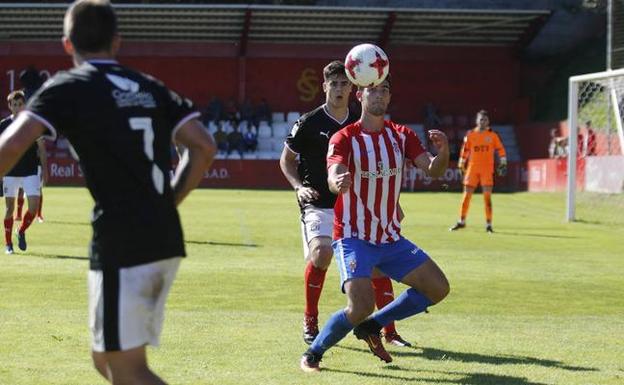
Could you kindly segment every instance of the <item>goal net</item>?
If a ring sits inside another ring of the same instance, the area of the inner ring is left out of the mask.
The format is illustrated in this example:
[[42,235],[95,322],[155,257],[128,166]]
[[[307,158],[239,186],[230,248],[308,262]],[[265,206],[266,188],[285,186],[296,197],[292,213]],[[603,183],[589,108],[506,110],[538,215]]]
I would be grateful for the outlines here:
[[568,155],[567,207],[566,217],[568,221],[578,220],[591,222],[624,224],[624,134],[623,130],[624,104],[624,69],[577,76],[569,78],[568,121],[569,126]]

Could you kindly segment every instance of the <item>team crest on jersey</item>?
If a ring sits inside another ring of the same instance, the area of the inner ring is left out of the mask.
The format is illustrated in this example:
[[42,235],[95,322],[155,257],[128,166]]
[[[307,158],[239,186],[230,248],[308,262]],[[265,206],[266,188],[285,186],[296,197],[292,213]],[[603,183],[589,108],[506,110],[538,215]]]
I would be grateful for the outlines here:
[[488,136],[488,137],[485,138],[485,142],[488,143],[490,143],[492,140],[492,138]]
[[395,153],[400,154],[401,152],[400,148],[397,142],[393,142],[393,148],[395,152]]

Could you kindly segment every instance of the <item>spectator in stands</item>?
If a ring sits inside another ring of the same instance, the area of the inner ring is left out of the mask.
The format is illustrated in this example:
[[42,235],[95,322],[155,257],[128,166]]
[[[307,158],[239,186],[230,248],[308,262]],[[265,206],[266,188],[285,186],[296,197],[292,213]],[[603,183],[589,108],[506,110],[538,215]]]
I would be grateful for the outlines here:
[[255,119],[254,108],[253,108],[251,100],[248,98],[246,98],[243,103],[240,107],[240,121],[243,122],[247,121],[247,126],[249,127],[253,125],[257,126]]
[[266,121],[270,125],[272,125],[272,113],[270,108],[265,98],[262,98],[255,111],[255,125],[258,126],[261,121]]
[[228,140],[227,135],[223,130],[222,124],[219,122],[217,126],[217,130],[214,134],[213,136],[217,146],[217,149],[219,154],[226,154],[228,151]]
[[210,101],[204,112],[203,122],[207,125],[211,122],[217,122],[221,120],[223,115],[223,104],[219,98],[215,96],[213,96]]
[[585,156],[593,156],[597,155],[597,144],[595,131],[592,127],[592,123],[589,119],[585,124],[586,145],[585,152],[584,151]]
[[244,150],[247,152],[255,152],[257,148],[258,143],[258,139],[256,131],[255,131],[253,126],[249,125],[248,125],[245,133],[243,137],[244,146]]
[[550,131],[550,142],[548,150],[550,158],[561,158],[567,156],[567,138],[556,135],[558,134],[558,128],[552,128]]
[[243,157],[244,147],[244,143],[243,136],[240,132],[238,127],[234,127],[232,131],[227,134],[227,153],[228,157],[234,151],[238,152],[241,158]]
[[224,120],[226,120],[230,122],[233,127],[237,127],[238,126],[239,118],[239,114],[237,106],[237,104],[234,99],[235,98],[230,98],[226,104],[224,110]]

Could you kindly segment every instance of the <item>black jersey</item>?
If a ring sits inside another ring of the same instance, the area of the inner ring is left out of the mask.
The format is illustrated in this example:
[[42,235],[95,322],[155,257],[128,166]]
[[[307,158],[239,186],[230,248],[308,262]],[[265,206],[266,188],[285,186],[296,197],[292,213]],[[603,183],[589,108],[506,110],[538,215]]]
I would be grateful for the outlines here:
[[156,79],[124,67],[112,61],[85,63],[67,72],[59,73],[45,83],[29,102],[27,112],[46,125],[53,137],[59,132],[68,139],[78,155],[87,186],[95,202],[92,220],[93,236],[90,248],[91,269],[98,269],[134,266],[172,257],[185,255],[181,226],[170,185],[169,171],[171,163],[170,147],[175,129],[188,120],[199,116],[191,102],[170,91]]
[[298,173],[304,186],[313,188],[319,192],[319,198],[310,202],[306,202],[303,206],[311,205],[322,208],[333,208],[337,197],[328,190],[326,159],[329,140],[332,135],[347,125],[357,121],[359,117],[350,110],[344,122],[339,122],[330,115],[326,106],[323,105],[303,115],[294,125],[286,140],[288,148],[299,155]]
[[[40,159],[38,155],[38,147],[35,142],[23,155],[9,172],[4,176],[20,177],[36,175],[38,174],[38,168],[40,165]],[[13,121],[12,116],[10,116],[0,121],[0,135]]]

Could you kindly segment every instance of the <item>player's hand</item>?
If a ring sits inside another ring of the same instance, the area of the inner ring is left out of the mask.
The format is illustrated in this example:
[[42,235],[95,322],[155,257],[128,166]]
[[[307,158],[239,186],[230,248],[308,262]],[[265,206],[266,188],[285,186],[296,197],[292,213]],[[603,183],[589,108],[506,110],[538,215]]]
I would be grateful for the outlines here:
[[463,178],[464,174],[465,176],[466,170],[466,165],[463,159],[461,157],[458,162],[457,167],[460,172]]
[[348,192],[350,188],[352,183],[351,176],[350,172],[346,172],[342,174],[337,174],[335,180],[335,184],[340,193],[344,193]]
[[296,191],[298,201],[302,203],[309,202],[319,198],[319,193],[314,189],[310,187],[300,186],[302,187],[297,188]]
[[507,172],[507,164],[505,163],[500,163],[497,168],[496,170],[496,174],[499,176],[505,176]]
[[430,140],[435,147],[439,152],[449,152],[448,140],[447,136],[441,131],[436,129],[432,129],[428,131],[428,136]]

